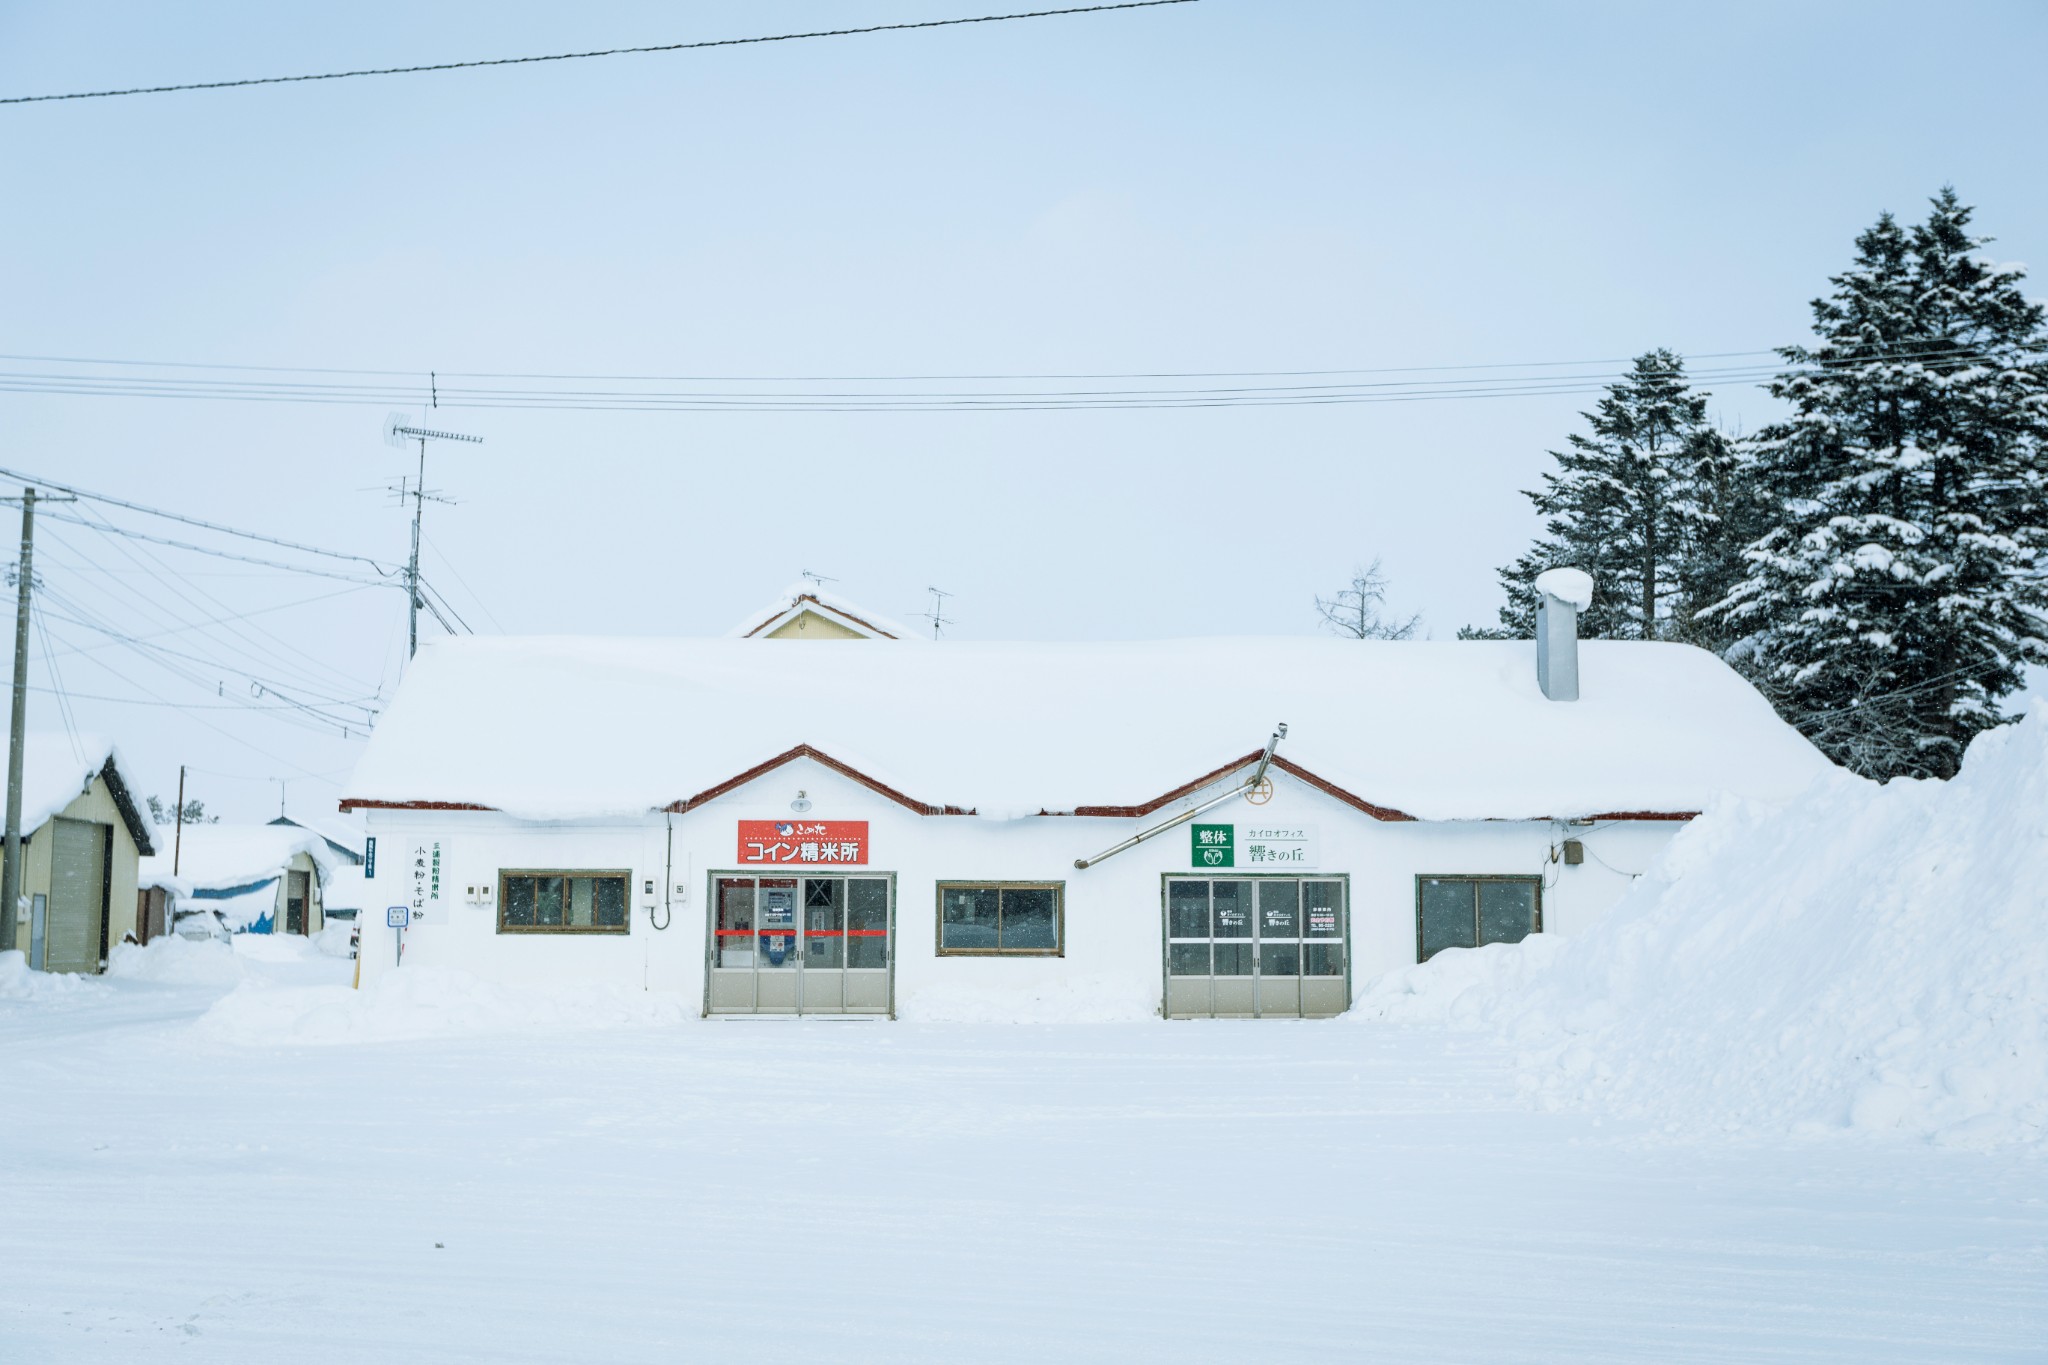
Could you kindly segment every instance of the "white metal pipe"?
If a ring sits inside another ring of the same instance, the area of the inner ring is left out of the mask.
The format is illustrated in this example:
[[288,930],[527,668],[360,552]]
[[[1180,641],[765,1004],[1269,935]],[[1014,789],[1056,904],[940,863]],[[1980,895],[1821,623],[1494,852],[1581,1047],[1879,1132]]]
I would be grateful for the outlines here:
[[1199,815],[1234,798],[1247,794],[1258,786],[1265,776],[1277,745],[1287,732],[1286,723],[1280,723],[1269,740],[1253,773],[1242,783],[1214,797],[1134,835],[1093,857],[1074,860],[1076,869],[1084,870],[1163,833],[1187,823]]

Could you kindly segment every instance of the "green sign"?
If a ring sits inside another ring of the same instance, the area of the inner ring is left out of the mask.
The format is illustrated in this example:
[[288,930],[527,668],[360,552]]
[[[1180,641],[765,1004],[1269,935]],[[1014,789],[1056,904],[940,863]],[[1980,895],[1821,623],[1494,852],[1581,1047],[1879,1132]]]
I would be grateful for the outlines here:
[[1234,866],[1234,826],[1230,824],[1193,824],[1191,828],[1191,865],[1197,869],[1212,868],[1229,868]]

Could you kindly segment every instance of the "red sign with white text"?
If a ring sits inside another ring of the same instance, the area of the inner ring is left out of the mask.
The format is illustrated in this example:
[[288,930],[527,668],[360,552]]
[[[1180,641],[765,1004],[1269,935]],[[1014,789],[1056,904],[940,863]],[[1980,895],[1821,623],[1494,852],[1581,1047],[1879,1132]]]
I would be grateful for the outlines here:
[[738,822],[738,862],[742,865],[865,865],[868,861],[868,821],[780,820],[743,820]]

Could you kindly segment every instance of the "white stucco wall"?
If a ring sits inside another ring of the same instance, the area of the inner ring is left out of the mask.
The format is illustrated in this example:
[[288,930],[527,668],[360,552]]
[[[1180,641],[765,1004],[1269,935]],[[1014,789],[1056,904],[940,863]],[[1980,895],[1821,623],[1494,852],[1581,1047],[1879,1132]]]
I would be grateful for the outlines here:
[[[509,983],[591,983],[679,992],[695,1004],[704,999],[710,880],[718,872],[776,873],[737,864],[737,821],[792,818],[789,803],[802,788],[815,805],[803,819],[869,821],[870,853],[866,874],[894,874],[896,889],[896,1004],[899,1017],[1142,1016],[1159,1012],[1162,988],[1162,877],[1191,872],[1189,833],[1179,828],[1084,872],[1072,866],[1172,813],[1171,807],[1139,821],[1049,816],[1002,822],[962,816],[921,816],[814,762],[797,761],[673,820],[658,814],[631,821],[530,823],[486,812],[365,810],[369,833],[378,839],[376,872],[362,916],[362,981],[393,969],[397,933],[385,926],[384,907],[409,903],[414,849],[441,847],[441,898],[406,935],[405,963],[445,965]],[[1615,901],[1681,826],[1673,822],[1621,822],[1585,831],[1545,822],[1390,823],[1378,821],[1282,773],[1272,801],[1261,807],[1228,802],[1202,821],[1301,821],[1316,826],[1321,851],[1316,876],[1349,876],[1353,992],[1376,975],[1416,961],[1416,881],[1420,875],[1542,874],[1545,932],[1577,933]],[[939,958],[935,884],[962,880],[1063,882],[1066,950],[1061,958]],[[630,928],[627,934],[499,934],[496,904],[465,904],[465,886],[496,882],[500,868],[630,869]],[[1581,867],[1550,862],[1551,848],[1568,836],[1583,840],[1589,855]],[[657,891],[652,915],[643,888],[651,880]]]

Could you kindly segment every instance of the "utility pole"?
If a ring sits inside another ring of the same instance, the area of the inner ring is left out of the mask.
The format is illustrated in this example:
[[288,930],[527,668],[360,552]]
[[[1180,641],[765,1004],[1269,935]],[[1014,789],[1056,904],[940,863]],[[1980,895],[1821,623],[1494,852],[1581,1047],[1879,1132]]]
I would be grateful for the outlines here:
[[4,870],[0,870],[0,953],[16,948],[22,882],[21,835],[29,636],[33,577],[32,557],[34,508],[38,501],[75,502],[75,497],[39,498],[34,487],[25,487],[20,500],[23,507],[21,548],[17,567],[17,607],[4,840]]
[[425,498],[424,481],[426,439],[422,436],[419,440],[419,472],[414,491],[415,511],[411,534],[411,545],[407,576],[408,592],[408,631],[409,637],[408,660],[416,655],[417,643],[417,622],[419,602],[419,566],[423,508]]
[[416,655],[418,614],[421,603],[419,565],[424,501],[448,501],[427,493],[424,484],[424,467],[427,443],[431,438],[481,444],[481,437],[410,425],[402,414],[393,413],[386,421],[384,429],[386,442],[401,449],[412,440],[418,441],[418,481],[408,495],[402,483],[398,491],[402,502],[409,495],[415,504],[406,581],[408,596],[408,661]]
[[174,878],[179,875],[181,859],[183,814],[185,807],[185,789],[186,765],[181,764],[179,778],[174,838]]

